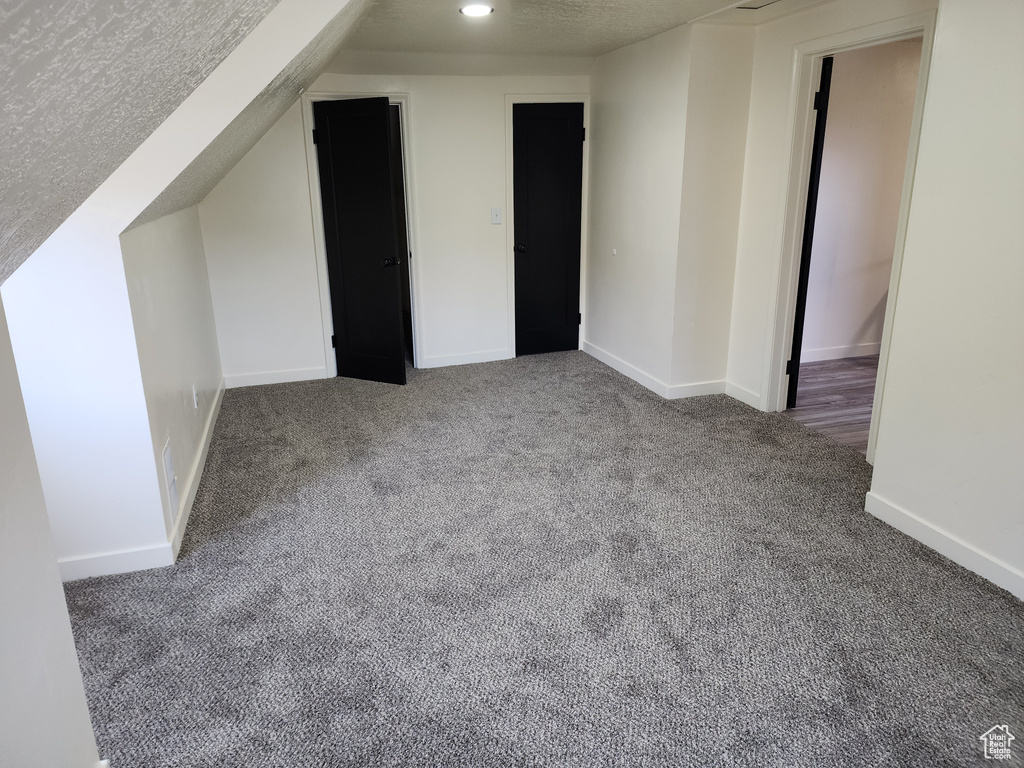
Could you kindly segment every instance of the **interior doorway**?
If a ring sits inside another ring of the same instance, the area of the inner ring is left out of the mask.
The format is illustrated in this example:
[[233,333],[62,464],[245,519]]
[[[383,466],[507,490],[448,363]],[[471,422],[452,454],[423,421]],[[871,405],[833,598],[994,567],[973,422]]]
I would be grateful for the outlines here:
[[584,103],[517,103],[512,106],[513,140],[514,267],[515,303],[515,355],[578,349],[580,323],[581,237],[583,179]]
[[874,396],[889,290],[893,277],[893,262],[922,55],[921,37],[850,50],[824,57],[814,102],[815,120],[789,357],[787,364],[786,414],[867,454]]
[[339,376],[399,384],[406,384],[406,367],[413,359],[411,283],[400,105],[390,103],[387,97],[318,101],[313,104],[313,140],[316,150],[333,329],[332,340]]

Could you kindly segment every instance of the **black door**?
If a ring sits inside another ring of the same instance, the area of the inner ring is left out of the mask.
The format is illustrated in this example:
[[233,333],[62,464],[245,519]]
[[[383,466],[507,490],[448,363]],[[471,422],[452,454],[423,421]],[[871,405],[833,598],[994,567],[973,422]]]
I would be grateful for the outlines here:
[[513,132],[516,354],[521,355],[579,348],[579,323],[583,132],[583,105],[578,103],[559,104],[513,104]]
[[794,321],[794,331],[790,359],[787,364],[789,379],[787,398],[787,409],[796,407],[798,393],[799,375],[808,291],[812,248],[823,153],[833,61],[833,57],[825,57],[822,62],[820,85],[814,99],[816,118],[805,217]]
[[389,100],[384,98],[316,102],[313,106],[332,311],[338,375],[399,384],[406,383],[405,354],[400,266],[405,257],[404,246],[399,243],[391,151]]

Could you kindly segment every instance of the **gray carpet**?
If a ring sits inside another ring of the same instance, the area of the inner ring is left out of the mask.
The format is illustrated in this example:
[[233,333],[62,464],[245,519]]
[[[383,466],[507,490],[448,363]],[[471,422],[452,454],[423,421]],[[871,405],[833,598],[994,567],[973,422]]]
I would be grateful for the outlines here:
[[67,594],[101,753],[116,768],[227,766],[928,766],[983,765],[979,734],[1003,722],[1019,737],[1014,766],[1024,750],[1024,604],[862,512],[871,470],[859,454],[780,416],[763,414],[724,396],[666,402],[582,353],[561,353],[490,364],[414,372],[406,388],[341,379],[227,391],[180,561],[171,568],[69,584]]

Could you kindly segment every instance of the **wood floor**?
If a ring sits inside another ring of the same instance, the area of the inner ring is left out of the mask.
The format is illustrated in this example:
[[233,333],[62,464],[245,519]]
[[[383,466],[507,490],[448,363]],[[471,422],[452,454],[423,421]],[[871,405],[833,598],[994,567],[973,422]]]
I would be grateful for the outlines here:
[[872,405],[879,357],[877,355],[801,364],[800,371],[797,406],[784,412],[786,415],[810,428],[830,436],[838,442],[852,446],[866,454]]

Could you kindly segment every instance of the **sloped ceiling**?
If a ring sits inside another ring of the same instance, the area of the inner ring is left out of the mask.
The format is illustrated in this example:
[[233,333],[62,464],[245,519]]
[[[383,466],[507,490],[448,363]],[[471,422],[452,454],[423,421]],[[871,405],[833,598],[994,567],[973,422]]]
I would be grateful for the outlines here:
[[320,33],[218,136],[146,209],[131,225],[137,226],[200,202],[227,173],[277,121],[295,101],[297,93],[315,79],[338,49],[369,0],[352,0]]
[[3,74],[0,122],[0,284],[135,150],[277,4],[275,0],[7,0],[0,4],[0,70]]

